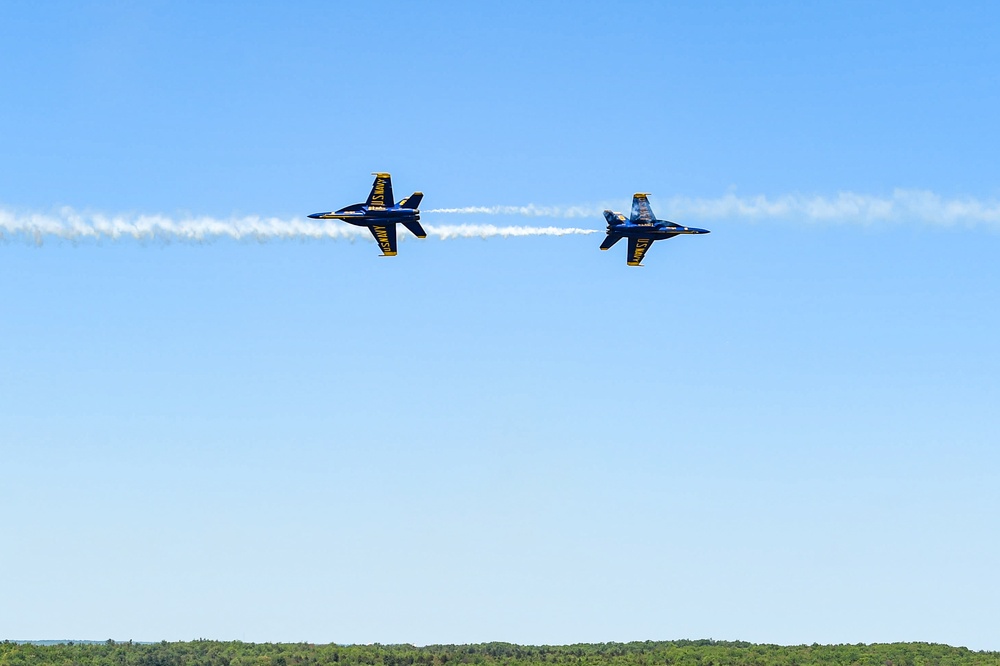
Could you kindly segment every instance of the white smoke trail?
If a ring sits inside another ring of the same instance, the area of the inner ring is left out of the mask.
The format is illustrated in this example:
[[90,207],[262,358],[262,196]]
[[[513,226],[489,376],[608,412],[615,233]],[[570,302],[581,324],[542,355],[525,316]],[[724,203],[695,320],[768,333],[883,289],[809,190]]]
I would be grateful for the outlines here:
[[547,227],[510,226],[500,227],[493,225],[423,225],[427,234],[441,239],[478,237],[480,238],[499,237],[556,236],[593,234],[599,232],[603,233],[603,229],[568,228],[551,226]]
[[[41,245],[46,239],[74,241],[112,241],[132,239],[144,242],[205,242],[222,239],[266,241],[273,240],[373,240],[367,229],[332,220],[317,221],[302,219],[265,218],[253,216],[223,219],[208,217],[196,217],[177,219],[161,215],[111,216],[99,214],[82,214],[64,207],[55,216],[36,213],[18,214],[0,208],[0,240],[22,240]],[[597,229],[568,228],[552,226],[545,227],[481,225],[462,224],[458,225],[423,225],[429,236],[441,239],[540,236],[556,236],[596,233]]]
[[[676,196],[652,204],[663,217],[680,221],[713,220],[784,220],[796,222],[848,224],[916,223],[935,226],[1000,227],[1000,202],[969,197],[948,199],[929,191],[896,189],[890,197],[843,192],[831,197],[798,195],[740,197],[732,193],[716,198],[695,198]],[[331,220],[287,219],[251,216],[235,218],[192,217],[176,218],[160,215],[120,215],[84,214],[65,207],[54,214],[18,213],[0,208],[0,240],[22,240],[39,244],[46,240],[93,241],[129,239],[153,242],[203,242],[220,239],[251,240],[372,240],[366,229]],[[616,205],[536,206],[500,206],[427,209],[424,215],[497,215],[557,218],[592,218],[593,228],[549,226],[498,226],[490,224],[423,225],[429,236],[439,239],[577,235],[603,232],[604,221],[601,212],[606,208],[627,212],[628,201]]]
[[599,206],[539,206],[531,204],[524,206],[475,206],[452,208],[442,208],[430,209],[421,212],[432,214],[461,214],[512,215],[532,217],[569,218],[582,218],[601,217],[604,208]]
[[706,219],[724,219],[733,218],[754,220],[773,219],[785,219],[821,223],[866,224],[891,223],[917,223],[935,226],[1000,226],[1000,202],[993,200],[981,200],[969,197],[947,199],[929,191],[896,189],[891,195],[882,197],[842,191],[833,197],[795,195],[740,197],[730,194],[714,199],[675,197],[667,201],[673,216]]
[[261,241],[272,239],[348,239],[360,236],[364,229],[326,222],[320,223],[249,216],[240,218],[220,219],[209,217],[195,217],[178,220],[163,215],[109,216],[98,214],[86,215],[65,207],[56,215],[32,213],[21,215],[0,209],[0,238],[29,239],[40,245],[47,238],[75,241],[92,240],[116,240],[128,238],[143,241],[180,242],[202,242],[215,239],[227,238],[239,240],[250,239]]
[[[731,193],[716,198],[666,197],[659,205],[654,198],[654,208],[665,217],[672,219],[724,220],[729,219],[756,220],[779,219],[817,223],[869,224],[884,223],[917,223],[940,226],[1000,226],[1000,202],[969,197],[948,199],[929,191],[896,189],[889,197],[843,192],[831,197],[792,194],[773,197],[762,195],[741,197]],[[600,218],[604,208],[627,212],[630,206],[628,200],[605,205],[543,206],[498,206],[430,209],[426,213],[481,215],[515,215],[531,217],[570,218]]]

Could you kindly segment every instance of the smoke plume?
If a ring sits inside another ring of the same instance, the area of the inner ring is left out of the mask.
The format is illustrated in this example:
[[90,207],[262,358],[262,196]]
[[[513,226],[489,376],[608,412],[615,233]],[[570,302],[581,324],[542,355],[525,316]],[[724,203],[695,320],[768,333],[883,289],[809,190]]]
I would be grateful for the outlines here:
[[[29,241],[40,245],[47,240],[88,241],[112,241],[130,239],[147,242],[205,242],[222,239],[266,241],[273,240],[372,240],[367,229],[332,220],[287,219],[251,216],[224,219],[209,217],[174,218],[161,215],[123,215],[81,214],[67,207],[52,215],[33,213],[19,214],[0,209],[0,239]],[[571,228],[552,226],[499,226],[491,224],[452,224],[442,225],[424,224],[428,236],[440,239],[576,235],[596,233],[599,229]],[[405,238],[409,234],[400,228],[400,237]]]
[[[896,189],[889,197],[843,192],[833,196],[784,195],[772,197],[762,195],[743,197],[730,193],[717,198],[665,197],[651,202],[661,217],[678,221],[723,220],[765,221],[778,220],[805,223],[851,224],[920,224],[936,226],[1000,227],[1000,202],[973,198],[946,198],[929,191]],[[273,240],[371,240],[368,230],[338,221],[249,216],[232,218],[86,214],[65,207],[53,214],[21,213],[0,209],[0,240],[20,240],[41,244],[46,240],[91,241],[114,241],[122,239],[155,242],[204,242],[221,239],[268,241]],[[605,224],[601,212],[606,208],[627,212],[630,206],[628,200],[608,205],[542,206],[479,206],[423,210],[427,235],[439,239],[582,235],[602,232]],[[479,224],[435,224],[425,216],[457,216],[502,216],[559,219],[587,219],[586,227],[539,226]],[[402,231],[400,239],[409,235]]]
[[[844,192],[831,196],[789,194],[769,197],[765,195],[741,196],[731,193],[715,198],[696,198],[681,196],[653,198],[652,203],[659,217],[680,220],[746,220],[750,221],[785,220],[813,223],[832,223],[868,225],[882,223],[915,223],[944,226],[1000,226],[1000,202],[973,198],[946,198],[929,191],[897,189],[891,195],[883,196]],[[477,215],[503,215],[558,218],[595,218],[599,221],[604,208],[629,213],[630,202],[625,200],[607,204],[560,206],[497,206],[430,209],[426,213]]]

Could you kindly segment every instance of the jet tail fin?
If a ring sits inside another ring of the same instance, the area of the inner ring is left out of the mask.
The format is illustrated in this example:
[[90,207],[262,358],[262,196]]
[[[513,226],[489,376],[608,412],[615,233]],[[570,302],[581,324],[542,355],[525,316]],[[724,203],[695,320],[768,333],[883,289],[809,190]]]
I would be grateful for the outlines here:
[[399,203],[400,208],[414,209],[418,209],[423,197],[423,192],[414,192],[413,194]]
[[426,233],[418,221],[414,220],[410,221],[405,221],[401,223],[412,233],[419,238],[426,238]]
[[626,222],[626,218],[622,214],[609,210],[605,210],[604,215],[609,226],[616,224],[621,224]]

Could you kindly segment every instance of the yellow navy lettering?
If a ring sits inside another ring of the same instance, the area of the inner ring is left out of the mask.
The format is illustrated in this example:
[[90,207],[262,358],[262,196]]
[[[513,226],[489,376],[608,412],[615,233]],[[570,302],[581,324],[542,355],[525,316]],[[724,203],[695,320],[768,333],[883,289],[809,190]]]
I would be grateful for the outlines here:
[[384,208],[385,196],[384,198],[385,183],[381,178],[377,178],[372,193],[371,200],[369,206],[371,208]]
[[385,252],[391,251],[391,246],[386,227],[373,227],[374,234],[381,250]]

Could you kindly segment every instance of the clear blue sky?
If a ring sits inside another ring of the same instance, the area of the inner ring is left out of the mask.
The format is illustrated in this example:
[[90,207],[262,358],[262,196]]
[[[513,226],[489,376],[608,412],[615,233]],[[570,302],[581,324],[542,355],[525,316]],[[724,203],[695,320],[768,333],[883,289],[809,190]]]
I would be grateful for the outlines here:
[[[370,242],[170,243],[0,241],[0,639],[87,638],[417,643],[501,640],[529,643],[713,637],[775,643],[929,641],[1000,650],[1000,408],[1000,236],[997,224],[939,225],[925,219],[868,224],[800,219],[698,218],[713,234],[656,244],[640,270],[626,268],[623,247],[600,253],[598,236],[405,242],[395,259],[381,259]],[[892,195],[897,188],[986,203],[999,198],[1000,47],[996,3],[325,3],[0,3],[0,209],[23,215],[72,209],[107,214],[304,216],[364,199],[374,170],[392,172],[397,194],[424,190],[426,206],[626,204],[633,191],[649,191],[655,212],[671,219],[671,197]],[[510,218],[488,222],[603,227],[603,219]]]

